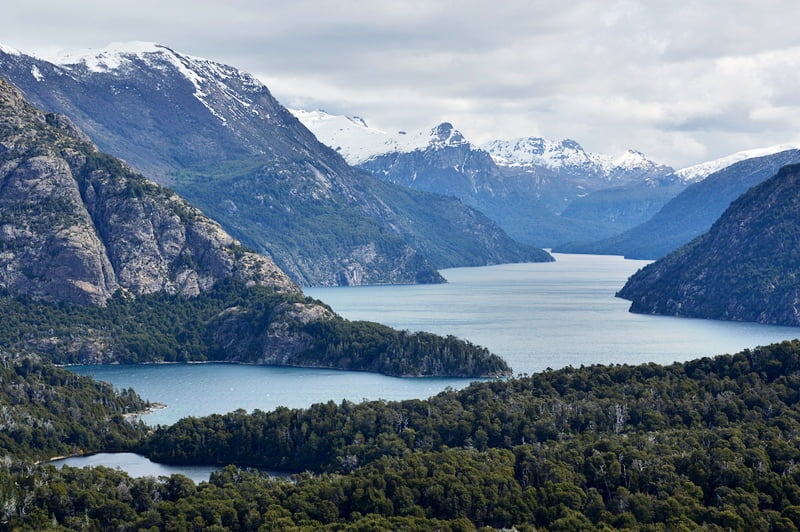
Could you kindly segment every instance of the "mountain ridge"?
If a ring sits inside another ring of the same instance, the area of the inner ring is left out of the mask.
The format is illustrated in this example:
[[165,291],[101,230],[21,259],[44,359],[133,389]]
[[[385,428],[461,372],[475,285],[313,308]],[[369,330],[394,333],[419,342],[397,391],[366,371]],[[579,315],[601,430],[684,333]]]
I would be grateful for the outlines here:
[[[353,169],[331,149],[323,145],[273,97],[261,81],[233,67],[181,54],[159,44],[131,45],[133,51],[100,52],[101,59],[91,62],[85,55],[71,56],[72,65],[59,65],[23,54],[0,54],[0,72],[18,85],[37,106],[69,115],[103,150],[117,156],[158,182],[166,184],[215,219],[244,244],[270,257],[300,285],[317,285],[443,282],[439,268],[552,259],[543,252],[510,240],[492,221],[452,200],[409,192],[379,181],[364,172]],[[461,245],[450,244],[451,236]]]
[[35,353],[59,363],[92,363],[217,360],[277,365],[363,370],[401,376],[431,375],[493,376],[510,374],[510,369],[498,356],[457,338],[399,331],[378,324],[346,321],[320,302],[304,297],[298,286],[270,260],[244,248],[218,225],[173,192],[143,178],[122,162],[101,152],[65,117],[33,108],[14,86],[0,78],[0,314],[0,347],[20,353]]
[[747,158],[715,172],[680,192],[648,220],[620,234],[595,242],[577,242],[558,246],[555,251],[581,253],[593,253],[619,255],[634,259],[656,259],[663,256],[707,231],[716,220],[735,199],[752,187],[771,177],[784,165],[800,162],[800,150],[790,150],[758,157]]

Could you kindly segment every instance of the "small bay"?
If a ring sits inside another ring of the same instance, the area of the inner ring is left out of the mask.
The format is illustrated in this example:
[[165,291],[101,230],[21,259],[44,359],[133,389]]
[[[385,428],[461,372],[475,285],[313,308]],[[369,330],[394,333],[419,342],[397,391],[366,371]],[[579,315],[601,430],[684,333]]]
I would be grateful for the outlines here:
[[[449,283],[432,285],[342,287],[305,289],[306,294],[326,302],[343,317],[381,322],[397,328],[451,334],[485,346],[508,361],[516,373],[533,373],[544,369],[595,364],[655,362],[665,364],[749,348],[800,336],[800,329],[753,324],[639,315],[627,313],[629,303],[613,296],[629,276],[648,262],[625,260],[620,257],[556,254],[557,262],[452,269],[441,271]],[[122,388],[132,387],[148,400],[167,404],[167,408],[142,416],[148,424],[170,424],[183,417],[223,413],[241,408],[271,410],[279,406],[306,407],[317,402],[350,400],[424,398],[450,387],[458,389],[469,385],[470,379],[396,378],[367,373],[330,370],[220,364],[159,364],[149,365],[74,366],[75,373],[88,374]]]

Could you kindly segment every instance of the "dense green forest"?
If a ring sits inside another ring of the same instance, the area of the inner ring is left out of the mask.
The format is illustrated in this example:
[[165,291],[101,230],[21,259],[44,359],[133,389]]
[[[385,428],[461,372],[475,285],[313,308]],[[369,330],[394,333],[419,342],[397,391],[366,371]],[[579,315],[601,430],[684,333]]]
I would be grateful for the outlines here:
[[115,391],[111,386],[48,364],[44,364],[32,357],[17,358],[5,353],[0,353],[0,456],[41,460],[56,456],[103,449],[127,448],[144,434],[145,427],[125,419],[123,415],[146,410],[151,405],[142,399],[132,390]]
[[[208,360],[263,363],[265,336],[276,314],[288,305],[312,300],[300,295],[277,294],[267,288],[258,286],[246,287],[241,281],[227,279],[218,282],[211,291],[192,297],[159,293],[129,297],[120,292],[103,307],[43,302],[7,294],[0,297],[0,347],[35,351],[58,364],[93,362],[204,361]],[[504,361],[486,349],[455,338],[395,330],[375,323],[334,318],[306,323],[294,322],[298,335],[306,340],[306,348],[293,354],[284,364],[373,371],[393,375],[496,376],[510,374],[510,369]]]
[[531,530],[798,530],[800,515],[800,340],[727,355],[665,366],[653,364],[565,368],[507,380],[476,383],[461,391],[446,391],[425,401],[330,403],[310,407],[187,419],[144,436],[139,447],[153,456],[188,463],[239,463],[309,470],[286,480],[229,465],[198,486],[183,476],[134,479],[106,468],[88,469],[37,467],[7,459],[0,464],[0,524],[22,530],[473,530],[477,528]]
[[516,379],[475,384],[460,392],[445,392],[426,401],[374,402],[315,405],[308,409],[233,414],[186,420],[157,431],[142,447],[155,458],[186,463],[240,463],[290,469],[294,467],[329,473],[321,477],[307,477],[294,488],[316,493],[311,503],[290,510],[296,524],[307,518],[321,522],[350,522],[372,512],[389,517],[408,517],[453,520],[464,518],[475,524],[504,528],[525,523],[554,530],[598,527],[670,529],[717,528],[795,530],[800,523],[800,407],[800,342],[796,341],[665,367],[654,364],[567,368]]

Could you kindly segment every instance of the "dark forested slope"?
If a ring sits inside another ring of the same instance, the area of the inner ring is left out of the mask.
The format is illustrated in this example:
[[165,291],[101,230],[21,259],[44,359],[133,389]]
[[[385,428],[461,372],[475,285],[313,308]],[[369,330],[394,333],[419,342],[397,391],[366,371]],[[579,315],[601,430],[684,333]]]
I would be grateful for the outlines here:
[[708,232],[663,258],[645,267],[629,279],[618,295],[631,301],[631,312],[766,323],[796,326],[800,324],[800,165],[784,167],[772,178],[753,188],[734,202]]
[[[800,376],[800,342],[796,341],[663,367],[655,364],[568,368],[505,381],[477,383],[460,392],[445,392],[426,401],[348,403],[317,405],[309,409],[191,418],[157,432],[144,444],[151,454],[191,462],[223,462],[237,460],[337,472],[318,476],[301,474],[292,482],[268,479],[230,467],[214,475],[210,483],[196,486],[182,477],[145,482],[109,470],[18,473],[8,466],[0,467],[0,486],[12,480],[23,486],[46,474],[52,482],[38,484],[24,509],[0,489],[9,524],[58,523],[77,529],[88,519],[97,526],[184,528],[190,523],[199,528],[334,530],[379,529],[428,530],[472,530],[479,526],[523,530],[672,530],[795,530],[800,523]],[[54,504],[53,482],[63,483],[62,504]],[[79,496],[88,489],[96,492],[92,498]]]
[[131,390],[115,391],[111,386],[41,362],[32,357],[16,358],[5,352],[0,352],[0,456],[41,460],[60,455],[130,447],[133,441],[144,434],[144,427],[124,419],[125,414],[143,411],[151,405]]

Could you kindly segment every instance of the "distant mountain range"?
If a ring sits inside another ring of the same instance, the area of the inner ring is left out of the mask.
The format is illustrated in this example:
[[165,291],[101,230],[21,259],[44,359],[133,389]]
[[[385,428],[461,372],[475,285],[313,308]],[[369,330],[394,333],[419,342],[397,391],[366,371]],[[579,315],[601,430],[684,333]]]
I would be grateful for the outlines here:
[[775,147],[749,151],[679,171],[695,176],[703,175],[707,171],[720,168],[700,181],[688,187],[662,207],[651,219],[619,235],[596,242],[573,243],[556,247],[557,252],[570,252],[621,255],[636,259],[656,259],[687,243],[702,233],[706,232],[735,199],[752,187],[775,175],[785,165],[800,162],[800,149],[787,149],[788,144]]
[[[616,158],[587,152],[574,140],[555,142],[535,137],[491,142],[479,147],[470,143],[451,123],[443,123],[427,131],[389,133],[369,127],[362,118],[331,115],[322,111],[293,111],[297,117],[325,143],[340,153],[350,162],[384,180],[421,190],[454,196],[487,214],[515,239],[538,246],[551,246],[574,240],[596,239],[618,233],[645,220],[686,185],[687,181],[674,175],[672,168],[650,161],[640,153],[631,150]],[[615,189],[596,198],[594,193]]]
[[631,300],[632,312],[800,326],[800,165],[785,166],[773,177],[754,187],[733,202],[709,231],[636,273],[618,293],[619,297]]
[[288,274],[302,285],[441,282],[438,268],[510,262],[552,260],[545,252],[514,242],[487,217],[449,198],[425,194],[388,184],[350,166],[322,143],[273,98],[261,81],[233,67],[182,54],[160,45],[149,43],[128,43],[45,61],[6,47],[0,48],[0,75],[16,84],[36,106],[69,116],[102,150],[119,157],[151,179],[171,187],[216,220],[244,244],[271,257]]

